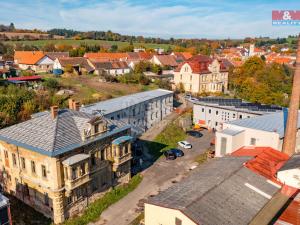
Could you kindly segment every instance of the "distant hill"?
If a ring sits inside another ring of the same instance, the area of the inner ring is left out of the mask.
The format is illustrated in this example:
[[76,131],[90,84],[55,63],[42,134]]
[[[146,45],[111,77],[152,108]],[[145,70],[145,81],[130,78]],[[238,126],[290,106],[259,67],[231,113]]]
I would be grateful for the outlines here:
[[0,40],[6,40],[4,41],[11,40],[37,40],[54,39],[63,39],[66,37],[57,35],[53,35],[46,33],[39,33],[21,32],[0,32]]

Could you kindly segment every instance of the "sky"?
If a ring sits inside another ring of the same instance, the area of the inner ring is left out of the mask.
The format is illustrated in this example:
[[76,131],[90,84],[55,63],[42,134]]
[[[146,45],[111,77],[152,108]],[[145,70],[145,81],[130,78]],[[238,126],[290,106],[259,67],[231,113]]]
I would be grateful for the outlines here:
[[22,28],[47,30],[53,28],[64,28],[85,31],[92,30],[105,31],[109,30],[123,34],[132,35],[143,35],[147,37],[176,38],[211,38],[215,39],[226,38],[237,38],[266,36],[273,37],[285,37],[289,35],[294,35],[300,32],[300,26],[272,26],[271,15],[272,10],[300,10],[300,0],[234,0],[161,0],[57,0],[1,0],[0,15],[0,24],[8,24],[12,21],[17,28]]

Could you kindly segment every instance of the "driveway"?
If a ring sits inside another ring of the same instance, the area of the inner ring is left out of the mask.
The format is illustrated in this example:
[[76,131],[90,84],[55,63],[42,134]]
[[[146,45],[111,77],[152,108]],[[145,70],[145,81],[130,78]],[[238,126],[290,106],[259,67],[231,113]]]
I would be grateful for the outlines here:
[[101,225],[127,225],[140,214],[138,205],[139,201],[145,199],[151,195],[155,195],[160,191],[164,190],[169,187],[175,182],[177,182],[187,175],[191,167],[196,164],[194,161],[195,157],[204,152],[210,146],[210,141],[214,135],[214,134],[205,130],[201,132],[204,135],[200,138],[194,138],[189,136],[187,140],[193,145],[193,149],[184,149],[185,156],[175,160],[167,161],[162,157],[159,159],[150,167],[142,173],[144,177],[141,183],[135,190],[119,201],[111,206],[102,213],[100,220],[95,223]]

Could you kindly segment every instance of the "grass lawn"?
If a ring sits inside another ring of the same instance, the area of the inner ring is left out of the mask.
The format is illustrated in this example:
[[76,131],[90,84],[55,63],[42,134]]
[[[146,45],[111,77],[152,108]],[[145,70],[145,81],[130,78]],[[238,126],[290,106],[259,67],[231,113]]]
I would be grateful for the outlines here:
[[121,96],[149,90],[157,89],[159,87],[152,83],[149,85],[133,84],[111,83],[103,82],[99,82],[99,77],[91,75],[85,75],[70,77],[63,77],[55,78],[53,75],[50,74],[46,75],[42,75],[43,77],[48,78],[53,78],[57,80],[63,89],[69,89],[74,91],[74,95],[71,97],[82,104],[89,104],[108,99]]
[[[101,45],[116,45],[120,48],[128,46],[131,43],[127,42],[115,41],[95,40],[85,39],[87,40],[79,40],[67,39],[64,39],[60,40],[39,40],[29,41],[31,40],[25,41],[6,41],[5,43],[13,44],[20,43],[28,45],[31,45],[39,47],[43,47],[44,45],[49,43],[58,44],[58,45],[63,44],[75,46],[79,46],[81,43],[89,45],[96,45],[94,44]],[[170,47],[175,47],[172,45],[166,44],[162,44],[142,43],[133,43],[135,47],[138,47],[143,46],[147,48],[162,48],[166,50]]]
[[141,175],[137,175],[132,178],[128,184],[125,184],[118,187],[108,192],[101,198],[90,204],[88,207],[81,216],[76,217],[68,220],[63,223],[63,225],[85,225],[91,222],[95,222],[100,217],[101,213],[111,205],[115,203],[135,189],[140,183],[142,181],[142,177]]
[[177,146],[177,142],[184,140],[185,140],[186,136],[187,136],[183,129],[177,125],[176,121],[172,122],[173,123],[168,124],[166,128],[158,135],[156,137],[152,142],[147,142],[147,146],[150,152],[154,157],[155,158],[159,158],[162,154],[165,151],[171,148],[176,148]]

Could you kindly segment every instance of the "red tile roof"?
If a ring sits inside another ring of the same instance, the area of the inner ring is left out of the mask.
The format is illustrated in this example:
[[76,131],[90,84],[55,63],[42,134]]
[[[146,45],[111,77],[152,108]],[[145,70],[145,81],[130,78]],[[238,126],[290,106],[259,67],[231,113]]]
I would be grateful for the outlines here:
[[38,75],[34,76],[27,76],[17,77],[13,77],[7,78],[7,80],[12,81],[27,81],[40,80],[42,79],[41,76],[37,76]]
[[33,65],[35,64],[45,56],[45,54],[41,51],[15,51],[14,58],[16,61],[17,59],[18,64],[26,64]]
[[253,159],[250,160],[245,163],[245,167],[246,167],[256,173],[261,175],[274,182],[279,183],[279,181],[277,181],[276,174],[277,172],[284,164],[289,158],[290,157],[286,154],[269,147],[242,147],[242,148],[232,153],[233,156],[253,156]]
[[286,223],[296,225],[300,224],[300,194],[298,193],[291,203],[288,206],[283,212],[275,223],[275,225],[281,225]]

